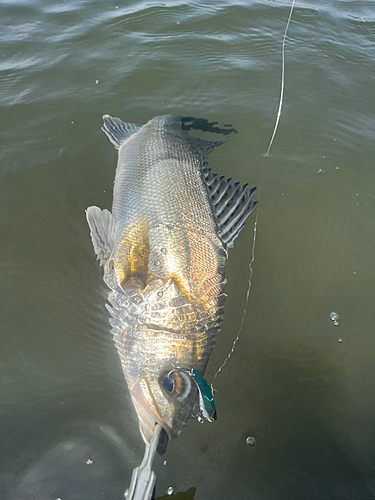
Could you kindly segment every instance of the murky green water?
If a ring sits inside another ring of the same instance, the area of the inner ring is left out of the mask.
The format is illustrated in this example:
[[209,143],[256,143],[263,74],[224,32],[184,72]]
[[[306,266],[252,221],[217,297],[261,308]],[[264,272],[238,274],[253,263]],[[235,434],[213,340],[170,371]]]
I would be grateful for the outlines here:
[[[0,354],[0,498],[8,500],[114,500],[123,498],[132,470],[143,457],[143,445],[111,337],[104,304],[107,292],[93,253],[84,211],[90,204],[110,208],[117,155],[100,129],[102,114],[108,113],[139,124],[165,113],[202,117],[234,125],[239,134],[210,156],[210,166],[219,173],[258,186],[262,175],[253,280],[247,317],[234,354],[216,382],[218,419],[214,424],[191,422],[177,441],[170,443],[166,456],[156,458],[157,496],[164,496],[171,485],[175,492],[189,492],[176,498],[273,500],[370,499],[375,497],[375,418],[374,253],[375,17],[373,1],[297,1],[286,41],[286,88],[280,126],[269,158],[265,158],[277,111],[280,86],[280,49],[290,3],[281,1],[185,2],[179,0],[122,2],[7,0],[0,3],[0,89],[1,93],[0,240],[1,343]],[[207,380],[211,380],[235,339],[244,307],[255,218],[253,214],[230,256],[224,327],[208,367]],[[328,315],[334,310],[339,316],[340,326],[334,326]],[[257,439],[254,446],[245,445],[248,435]]]

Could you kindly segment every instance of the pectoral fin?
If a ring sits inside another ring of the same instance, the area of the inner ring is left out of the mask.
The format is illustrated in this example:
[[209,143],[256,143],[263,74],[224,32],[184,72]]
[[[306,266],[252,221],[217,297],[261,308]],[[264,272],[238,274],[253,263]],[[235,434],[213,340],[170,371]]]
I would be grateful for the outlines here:
[[100,260],[100,265],[103,265],[109,258],[112,252],[113,246],[113,236],[115,224],[115,217],[106,209],[102,210],[95,206],[91,206],[86,211],[86,216],[90,229],[90,233],[94,249],[98,259]]
[[122,287],[136,283],[143,288],[145,287],[148,275],[150,247],[150,243],[149,224],[146,218],[139,218],[130,226],[125,229],[122,235],[122,239],[116,251],[116,257],[115,266],[118,273],[118,280]]

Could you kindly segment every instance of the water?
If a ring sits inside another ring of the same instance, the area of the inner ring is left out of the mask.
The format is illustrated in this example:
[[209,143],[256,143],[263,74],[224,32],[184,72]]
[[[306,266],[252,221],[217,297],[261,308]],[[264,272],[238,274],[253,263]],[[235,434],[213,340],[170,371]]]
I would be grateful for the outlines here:
[[[133,467],[139,465],[144,449],[112,341],[105,306],[106,291],[92,248],[84,211],[91,204],[110,209],[117,153],[100,130],[102,114],[108,113],[139,124],[165,112],[206,118],[234,126],[239,133],[210,156],[210,166],[220,174],[257,186],[263,169],[252,291],[242,334],[231,358],[215,382],[218,420],[213,424],[191,421],[163,458],[156,458],[157,496],[163,496],[172,483],[176,498],[215,500],[234,498],[261,500],[369,499],[375,497],[375,380],[373,319],[374,275],[374,107],[375,18],[372,1],[297,1],[286,40],[285,96],[280,123],[269,157],[265,157],[277,113],[280,85],[280,50],[290,3],[281,1],[187,2],[178,1],[113,2],[9,0],[1,2],[1,57],[0,271],[1,289],[0,410],[1,447],[0,497],[9,500],[45,500],[120,499],[128,486]],[[230,254],[227,271],[228,285],[224,327],[209,364],[206,379],[210,382],[236,337],[244,304],[253,235],[254,213]],[[329,317],[330,311],[340,311],[340,339]],[[246,446],[246,437],[256,435],[256,446]]]

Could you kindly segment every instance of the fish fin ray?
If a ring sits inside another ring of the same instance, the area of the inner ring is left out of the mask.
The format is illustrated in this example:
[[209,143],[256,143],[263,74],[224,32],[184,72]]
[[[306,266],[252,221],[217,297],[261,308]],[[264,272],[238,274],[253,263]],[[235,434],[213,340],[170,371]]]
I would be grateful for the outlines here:
[[103,115],[103,125],[102,130],[107,136],[117,149],[131,136],[140,130],[140,126],[130,123],[124,123],[121,119],[107,115]]
[[92,206],[86,210],[86,218],[90,229],[90,233],[95,253],[100,261],[100,265],[103,265],[109,258],[112,252],[113,246],[113,236],[115,224],[115,217],[106,209],[102,210],[98,207]]
[[234,183],[230,180],[212,173],[210,169],[204,167],[202,171],[206,183],[217,222],[219,231],[219,235],[228,248],[234,247],[234,241],[237,237],[244,226],[247,218],[255,208],[258,202],[251,201],[257,188],[248,189],[247,184],[242,186],[238,183]]
[[202,139],[198,137],[189,136],[190,143],[194,150],[204,159],[215,149],[228,141],[220,140]]

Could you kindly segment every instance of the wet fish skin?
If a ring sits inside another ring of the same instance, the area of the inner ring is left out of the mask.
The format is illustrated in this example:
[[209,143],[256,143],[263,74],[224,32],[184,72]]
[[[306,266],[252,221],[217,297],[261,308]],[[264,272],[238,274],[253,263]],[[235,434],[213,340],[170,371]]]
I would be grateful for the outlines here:
[[[183,424],[189,416],[197,395],[196,384],[182,373],[192,369],[203,375],[222,322],[224,301],[225,271],[228,245],[220,234],[220,225],[210,193],[210,181],[213,186],[217,180],[205,168],[205,157],[223,141],[206,141],[191,137],[181,128],[181,117],[164,116],[155,118],[142,127],[127,124],[105,115],[103,130],[119,150],[114,190],[112,213],[91,206],[87,211],[87,217],[96,254],[104,268],[104,280],[111,290],[108,308],[111,314],[112,331],[127,382],[139,419],[142,436],[147,443],[151,438],[155,422],[160,422],[172,440],[180,433]],[[237,210],[238,228],[231,226],[226,238],[233,241],[242,227],[242,223],[255,206],[245,188],[233,199],[239,208],[228,198],[228,210]],[[181,393],[168,393],[162,382],[174,365],[183,368],[179,378],[175,382]],[[234,194],[238,191],[235,184]]]

